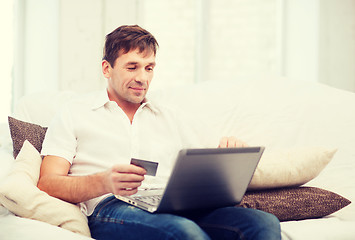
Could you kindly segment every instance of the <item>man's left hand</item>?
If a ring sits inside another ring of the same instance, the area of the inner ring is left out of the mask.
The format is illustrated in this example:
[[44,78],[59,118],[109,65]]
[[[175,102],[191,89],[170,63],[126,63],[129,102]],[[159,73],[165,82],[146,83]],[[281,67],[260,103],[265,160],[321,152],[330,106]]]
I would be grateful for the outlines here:
[[244,142],[240,140],[233,136],[229,137],[223,137],[220,139],[219,146],[217,147],[222,148],[227,148],[244,147],[248,147],[248,145]]

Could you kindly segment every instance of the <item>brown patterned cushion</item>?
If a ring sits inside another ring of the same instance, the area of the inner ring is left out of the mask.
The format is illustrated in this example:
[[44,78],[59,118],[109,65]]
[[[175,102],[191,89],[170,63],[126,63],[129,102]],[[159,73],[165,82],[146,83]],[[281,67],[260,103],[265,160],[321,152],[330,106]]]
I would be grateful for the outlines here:
[[12,140],[13,142],[13,152],[14,158],[16,158],[22,147],[24,142],[26,139],[36,148],[38,152],[40,152],[42,148],[42,144],[47,130],[47,127],[43,127],[39,125],[34,124],[18,120],[12,117],[8,117],[9,126]]
[[286,188],[266,190],[259,191],[247,192],[242,201],[238,206],[257,209],[274,214],[280,221],[301,220],[306,219],[317,218],[325,216],[335,212],[348,205],[352,202],[337,194],[323,189],[312,187],[297,187],[295,188]]

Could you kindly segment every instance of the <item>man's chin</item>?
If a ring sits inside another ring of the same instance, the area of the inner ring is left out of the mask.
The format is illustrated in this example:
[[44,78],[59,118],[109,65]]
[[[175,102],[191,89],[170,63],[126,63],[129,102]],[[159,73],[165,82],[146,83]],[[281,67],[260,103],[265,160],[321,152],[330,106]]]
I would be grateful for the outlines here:
[[145,94],[144,96],[135,97],[129,98],[131,99],[127,100],[133,104],[140,104],[144,101],[145,97]]

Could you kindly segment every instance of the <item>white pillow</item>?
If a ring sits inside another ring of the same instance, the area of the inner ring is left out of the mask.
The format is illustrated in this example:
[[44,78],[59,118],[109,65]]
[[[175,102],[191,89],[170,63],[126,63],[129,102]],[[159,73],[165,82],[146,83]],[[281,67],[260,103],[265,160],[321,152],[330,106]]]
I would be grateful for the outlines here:
[[20,217],[29,218],[45,222],[86,236],[90,236],[90,231],[87,223],[87,219],[76,205],[71,204],[50,196],[37,188],[37,184],[39,177],[40,167],[42,160],[40,154],[26,139],[20,152],[15,161],[14,166],[10,174],[0,185],[0,203],[12,212]]
[[248,188],[250,190],[299,186],[304,184],[316,177],[332,159],[337,150],[336,149],[314,148],[298,148],[296,149],[277,151],[265,151],[261,159]]

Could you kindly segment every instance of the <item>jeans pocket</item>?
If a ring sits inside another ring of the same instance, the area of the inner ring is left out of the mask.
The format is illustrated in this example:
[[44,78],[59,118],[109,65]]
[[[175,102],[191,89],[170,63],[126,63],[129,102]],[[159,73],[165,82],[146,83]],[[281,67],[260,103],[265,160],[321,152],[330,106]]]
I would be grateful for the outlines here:
[[106,198],[101,201],[96,207],[93,213],[90,217],[91,218],[95,218],[100,217],[100,215],[105,208],[106,207],[111,203],[115,201],[116,200],[118,200],[114,197],[116,196],[110,196]]

